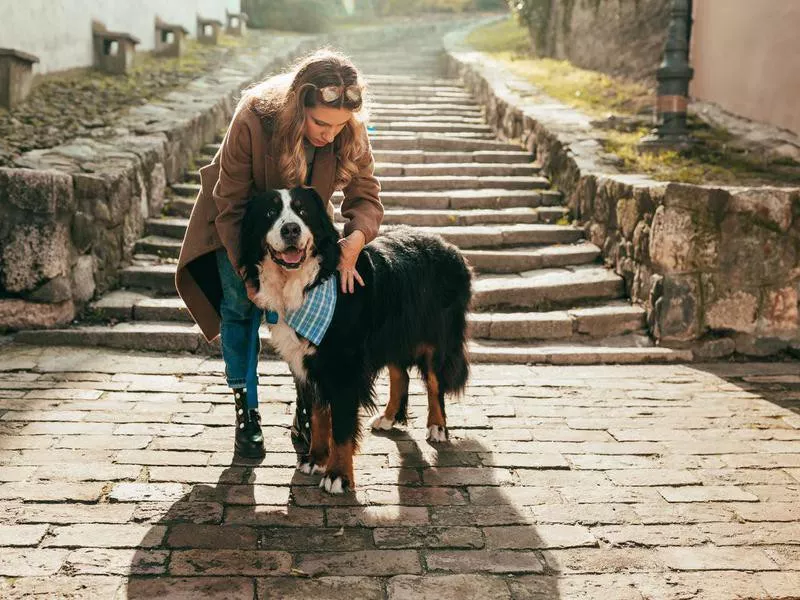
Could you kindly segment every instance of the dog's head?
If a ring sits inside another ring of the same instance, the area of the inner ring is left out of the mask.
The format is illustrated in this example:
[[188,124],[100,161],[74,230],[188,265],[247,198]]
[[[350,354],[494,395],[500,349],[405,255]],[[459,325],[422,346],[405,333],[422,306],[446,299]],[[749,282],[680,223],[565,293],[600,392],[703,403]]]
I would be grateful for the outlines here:
[[320,264],[320,277],[325,278],[334,272],[339,261],[338,233],[333,224],[326,209],[326,204],[313,188],[300,187],[289,190],[269,190],[255,194],[250,198],[242,226],[241,263],[245,268],[248,279],[258,281],[258,265],[264,260],[270,260],[286,271],[298,270],[311,260],[317,260]]

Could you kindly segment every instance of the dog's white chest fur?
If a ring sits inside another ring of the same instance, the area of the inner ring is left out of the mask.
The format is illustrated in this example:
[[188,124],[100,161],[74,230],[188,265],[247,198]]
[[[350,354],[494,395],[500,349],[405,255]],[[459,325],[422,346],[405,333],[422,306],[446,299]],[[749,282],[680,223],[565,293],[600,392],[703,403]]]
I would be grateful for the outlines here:
[[305,288],[315,280],[319,271],[319,261],[312,259],[295,271],[285,271],[266,256],[259,268],[259,277],[260,289],[252,301],[258,306],[264,309],[275,311],[279,317],[278,323],[270,327],[271,342],[277,352],[288,364],[294,376],[301,381],[305,381],[307,375],[304,363],[304,358],[316,352],[316,347],[307,340],[299,336],[285,321],[286,313],[297,310],[303,304]]

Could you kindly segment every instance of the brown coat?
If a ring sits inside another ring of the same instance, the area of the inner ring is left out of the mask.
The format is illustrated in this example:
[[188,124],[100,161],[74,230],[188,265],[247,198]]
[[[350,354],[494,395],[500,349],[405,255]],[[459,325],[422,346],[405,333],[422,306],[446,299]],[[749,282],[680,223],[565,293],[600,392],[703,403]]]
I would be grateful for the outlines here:
[[[219,150],[211,163],[200,169],[201,187],[191,214],[181,249],[176,275],[176,289],[208,341],[219,335],[221,287],[214,252],[224,246],[233,265],[238,269],[241,223],[250,191],[286,187],[278,170],[278,161],[272,150],[271,122],[260,117],[251,109],[244,107],[235,114]],[[383,208],[379,198],[380,184],[373,174],[374,161],[370,150],[359,164],[360,170],[343,190],[342,215],[347,219],[344,230],[345,236],[355,230],[362,230],[368,242],[376,237],[383,215]],[[331,144],[316,149],[312,170],[311,184],[328,203],[334,191],[337,162],[336,154],[337,139]]]

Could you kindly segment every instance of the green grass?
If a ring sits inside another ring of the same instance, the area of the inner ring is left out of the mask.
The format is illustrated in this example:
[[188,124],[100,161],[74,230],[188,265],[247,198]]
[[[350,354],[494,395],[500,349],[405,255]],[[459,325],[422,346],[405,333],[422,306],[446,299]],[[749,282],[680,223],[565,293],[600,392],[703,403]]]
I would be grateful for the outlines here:
[[566,61],[536,58],[532,55],[526,31],[513,17],[473,31],[468,38],[469,43],[502,63],[509,71],[533,84],[545,94],[596,118],[618,117],[633,125],[633,131],[604,130],[605,138],[601,140],[606,151],[616,154],[621,160],[621,170],[626,172],[645,173],[658,180],[694,183],[751,184],[768,183],[797,183],[800,179],[800,164],[786,158],[777,158],[746,150],[727,130],[710,126],[699,119],[689,116],[689,129],[696,144],[687,152],[664,151],[657,153],[641,153],[636,149],[641,138],[650,133],[650,117],[655,101],[655,91],[645,84],[613,77],[594,71],[579,68]]

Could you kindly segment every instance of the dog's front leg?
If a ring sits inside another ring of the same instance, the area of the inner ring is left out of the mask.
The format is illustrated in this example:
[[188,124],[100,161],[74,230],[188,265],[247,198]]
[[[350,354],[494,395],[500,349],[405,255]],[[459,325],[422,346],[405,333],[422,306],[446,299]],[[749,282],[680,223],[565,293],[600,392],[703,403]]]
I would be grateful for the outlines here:
[[331,424],[331,450],[327,465],[326,474],[320,483],[320,487],[333,494],[339,494],[355,487],[353,461],[354,455],[357,450],[357,441],[359,434],[359,424],[358,417],[359,395],[351,390],[343,390],[337,397],[335,403],[330,404]]
[[311,444],[307,462],[310,466],[310,473],[314,473],[318,472],[325,473],[330,454],[331,438],[331,412],[329,408],[315,404],[312,411],[311,428]]

